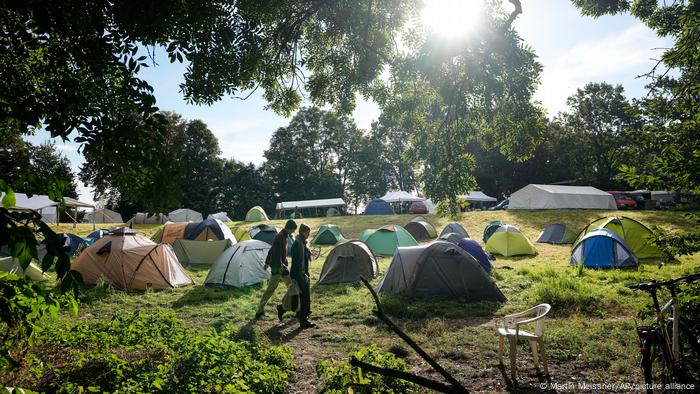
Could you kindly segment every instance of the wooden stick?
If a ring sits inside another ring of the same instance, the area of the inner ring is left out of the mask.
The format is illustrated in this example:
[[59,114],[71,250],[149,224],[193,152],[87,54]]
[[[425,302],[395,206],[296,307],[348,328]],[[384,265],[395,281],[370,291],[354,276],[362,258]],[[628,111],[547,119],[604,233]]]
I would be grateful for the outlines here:
[[350,360],[350,364],[353,366],[358,367],[365,371],[396,378],[408,381],[433,390],[444,393],[454,393],[455,391],[453,387],[440,382],[419,376],[406,372],[377,366],[360,361],[353,355]]
[[369,290],[375,302],[377,309],[374,314],[386,324],[400,337],[420,355],[432,368],[443,376],[452,386],[452,392],[468,393],[468,392],[459,382],[431,357],[417,344],[385,315],[378,296],[366,278],[361,277],[361,279],[364,284]]

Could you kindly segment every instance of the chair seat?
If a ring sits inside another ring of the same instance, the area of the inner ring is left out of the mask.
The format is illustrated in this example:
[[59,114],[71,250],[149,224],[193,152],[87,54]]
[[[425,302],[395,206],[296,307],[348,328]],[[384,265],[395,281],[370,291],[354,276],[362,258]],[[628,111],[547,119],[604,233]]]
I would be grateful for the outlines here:
[[[498,334],[502,336],[510,337],[514,337],[516,334],[516,329],[504,328],[500,327],[502,328],[498,328]],[[538,336],[534,334],[527,331],[521,330],[518,333],[518,338],[526,339],[531,340],[537,340]]]

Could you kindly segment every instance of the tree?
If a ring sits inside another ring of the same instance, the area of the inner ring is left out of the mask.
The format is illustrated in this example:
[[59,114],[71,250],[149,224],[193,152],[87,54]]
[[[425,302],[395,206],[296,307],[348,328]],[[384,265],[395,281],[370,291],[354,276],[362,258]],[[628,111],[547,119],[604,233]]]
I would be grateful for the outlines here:
[[382,195],[391,188],[397,187],[390,175],[395,174],[395,166],[388,162],[383,143],[376,135],[369,136],[361,135],[351,141],[348,174],[348,183],[345,194],[350,204],[354,206],[355,214],[360,203],[366,203],[371,199]]
[[204,122],[200,120],[188,121],[184,131],[185,137],[179,162],[184,176],[182,189],[183,191],[182,206],[196,210],[206,215],[218,211],[218,199],[221,175],[225,163],[217,156],[221,153],[217,139]]
[[264,176],[264,171],[260,168],[256,168],[252,163],[246,164],[240,162],[233,159],[229,159],[224,161],[219,185],[220,189],[218,207],[236,219],[240,220],[244,219],[247,212],[252,206],[261,205],[268,212],[272,212],[275,207],[273,203],[275,199],[270,183]]

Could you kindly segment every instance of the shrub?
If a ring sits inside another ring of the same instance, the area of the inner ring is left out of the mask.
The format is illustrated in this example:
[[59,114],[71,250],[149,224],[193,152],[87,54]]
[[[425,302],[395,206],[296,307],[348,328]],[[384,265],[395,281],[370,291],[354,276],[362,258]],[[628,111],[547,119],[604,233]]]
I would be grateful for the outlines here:
[[[317,376],[325,381],[324,392],[335,393],[345,393],[349,392],[362,393],[403,393],[411,391],[414,387],[411,383],[396,378],[388,377],[372,373],[364,373],[361,369],[351,366],[348,361],[339,361],[333,359],[318,362],[316,366]],[[365,347],[352,354],[359,360],[377,366],[389,368],[401,371],[407,371],[405,362],[398,358],[394,354],[385,352],[375,347]]]

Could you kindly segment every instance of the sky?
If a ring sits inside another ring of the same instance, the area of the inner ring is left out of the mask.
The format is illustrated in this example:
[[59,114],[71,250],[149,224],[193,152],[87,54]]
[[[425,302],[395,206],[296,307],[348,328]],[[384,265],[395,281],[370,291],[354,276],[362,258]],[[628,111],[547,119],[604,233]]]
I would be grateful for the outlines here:
[[[649,71],[661,53],[661,48],[670,46],[669,40],[656,37],[654,32],[629,15],[604,16],[597,19],[580,15],[577,9],[567,0],[522,0],[523,12],[513,24],[527,45],[533,49],[543,67],[540,86],[535,96],[551,117],[566,109],[566,98],[589,82],[605,82],[622,85],[628,98],[644,96],[647,80],[636,77]],[[157,67],[144,68],[139,75],[153,86],[159,109],[180,113],[185,119],[201,119],[218,138],[223,157],[258,164],[264,162],[263,154],[274,131],[288,123],[288,119],[264,109],[266,103],[258,93],[245,100],[227,97],[211,106],[198,106],[186,104],[179,90],[185,68],[181,63],[170,64],[162,51],[156,55]],[[381,112],[375,103],[360,100],[352,116],[360,128],[369,129],[373,121]],[[79,145],[72,142],[56,140],[57,147],[70,159],[76,175],[84,160],[79,151]],[[79,183],[80,200],[93,203],[91,189]],[[41,131],[27,140],[37,144],[50,138],[48,133]]]

